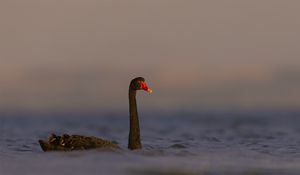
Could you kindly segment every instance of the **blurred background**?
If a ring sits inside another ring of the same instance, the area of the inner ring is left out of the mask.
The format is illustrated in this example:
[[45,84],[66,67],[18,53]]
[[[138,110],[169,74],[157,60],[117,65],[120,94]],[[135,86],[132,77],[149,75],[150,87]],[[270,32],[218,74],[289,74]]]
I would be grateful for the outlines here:
[[145,110],[188,111],[209,110],[294,109],[300,108],[300,19],[300,1],[286,0],[253,0],[249,1],[231,0],[184,0],[132,0],[120,1],[104,0],[100,1],[90,0],[1,0],[0,5],[0,111],[107,111],[128,110],[128,86],[131,79],[142,75],[153,90],[153,94],[139,93],[138,98],[139,107]]

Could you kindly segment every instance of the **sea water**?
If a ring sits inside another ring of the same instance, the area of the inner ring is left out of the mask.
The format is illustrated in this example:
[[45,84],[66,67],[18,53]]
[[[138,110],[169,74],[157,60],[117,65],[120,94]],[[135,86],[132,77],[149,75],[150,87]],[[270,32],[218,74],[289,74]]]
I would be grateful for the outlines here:
[[[25,113],[0,113],[0,175],[32,175],[36,174],[55,175],[135,175],[190,175],[199,174],[203,175],[226,174],[230,175],[239,174],[254,175],[273,174],[277,175],[288,174],[300,174],[300,112],[291,111],[287,112],[263,111],[241,112],[215,112],[188,112],[166,113],[153,112],[142,113],[140,120],[141,134],[143,146],[142,150],[131,151],[127,150],[128,134],[128,115],[112,113],[88,113],[84,114],[60,113],[45,113],[41,114]],[[100,137],[118,142],[122,149],[114,152],[107,152],[98,150],[67,152],[43,152],[38,143],[38,139],[45,139],[52,133],[60,134],[65,133]]]

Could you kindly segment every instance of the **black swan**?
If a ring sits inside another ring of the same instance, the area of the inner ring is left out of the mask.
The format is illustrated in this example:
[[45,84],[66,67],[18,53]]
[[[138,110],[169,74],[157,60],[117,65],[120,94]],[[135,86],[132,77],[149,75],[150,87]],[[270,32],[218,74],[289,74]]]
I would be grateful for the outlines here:
[[[95,137],[91,137],[76,135],[69,135],[65,134],[60,136],[53,134],[45,141],[39,140],[40,145],[43,151],[63,151],[82,150],[99,148],[108,149],[119,149],[120,147],[114,142]],[[138,77],[133,79],[130,83],[129,88],[129,103],[130,123],[130,127],[128,143],[128,147],[130,150],[141,149],[142,147],[140,136],[140,132],[138,115],[136,101],[136,90],[144,90],[151,93],[152,91],[147,85],[144,78]]]

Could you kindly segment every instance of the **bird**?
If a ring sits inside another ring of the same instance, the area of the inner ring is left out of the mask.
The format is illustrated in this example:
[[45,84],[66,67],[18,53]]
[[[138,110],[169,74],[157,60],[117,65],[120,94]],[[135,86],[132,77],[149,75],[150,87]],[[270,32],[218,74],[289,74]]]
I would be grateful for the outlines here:
[[[73,151],[78,150],[101,149],[106,149],[111,150],[120,149],[117,143],[97,137],[91,136],[72,135],[64,134],[60,136],[51,133],[47,140],[39,140],[39,143],[43,151],[47,152],[48,151]],[[142,77],[137,77],[132,79],[129,86],[129,91],[128,95],[129,99],[129,123],[130,129],[129,127],[128,145],[128,149],[135,150],[142,149],[142,146],[140,136],[140,131],[138,114],[136,98],[136,94],[138,90],[143,90],[149,92],[147,93],[152,93],[152,91],[145,82],[145,79]]]

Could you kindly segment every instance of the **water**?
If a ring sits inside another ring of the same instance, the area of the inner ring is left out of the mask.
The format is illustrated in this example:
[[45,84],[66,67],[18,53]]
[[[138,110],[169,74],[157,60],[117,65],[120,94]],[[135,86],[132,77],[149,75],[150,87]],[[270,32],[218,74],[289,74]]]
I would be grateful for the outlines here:
[[[0,175],[31,175],[35,174],[58,175],[69,174],[80,175],[84,174],[125,175],[187,175],[202,174],[206,175],[233,174],[259,175],[264,174],[300,174],[300,112],[215,112],[163,114],[149,112],[140,118],[141,125],[143,149],[138,151],[127,151],[128,121],[127,114],[40,114],[40,117],[35,114],[23,113],[16,114],[2,113],[0,119]],[[114,152],[106,152],[94,150],[90,151],[44,153],[39,146],[38,139],[44,139],[52,133],[64,133],[96,136],[116,141],[124,149]]]

